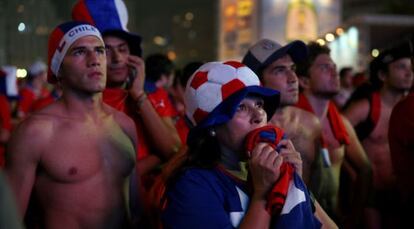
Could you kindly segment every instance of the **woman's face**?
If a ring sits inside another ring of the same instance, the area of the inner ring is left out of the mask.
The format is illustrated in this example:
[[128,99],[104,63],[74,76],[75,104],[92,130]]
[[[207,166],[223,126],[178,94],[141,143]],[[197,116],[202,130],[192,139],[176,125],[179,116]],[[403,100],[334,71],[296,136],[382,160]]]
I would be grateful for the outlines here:
[[244,142],[246,135],[252,130],[264,126],[267,122],[267,117],[266,113],[264,109],[264,102],[262,98],[249,96],[242,100],[238,106],[236,111],[232,119],[228,122],[215,128],[217,138],[220,144],[224,145],[231,150],[235,152],[244,152]]

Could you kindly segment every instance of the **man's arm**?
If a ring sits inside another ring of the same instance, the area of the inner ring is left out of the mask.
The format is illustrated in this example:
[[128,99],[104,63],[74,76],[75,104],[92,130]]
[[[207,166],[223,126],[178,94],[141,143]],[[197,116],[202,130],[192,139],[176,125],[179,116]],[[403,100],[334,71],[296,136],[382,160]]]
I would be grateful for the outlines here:
[[367,118],[369,114],[369,102],[367,99],[363,99],[354,102],[345,110],[343,112],[344,116],[348,119],[352,126],[355,126],[360,123],[367,119]]
[[145,72],[145,63],[141,58],[134,56],[129,56],[130,65],[137,69],[135,78],[129,91],[132,98],[136,103],[138,112],[140,112],[141,117],[155,148],[160,152],[163,159],[169,159],[177,152],[181,144],[179,136],[171,118],[172,117],[165,117],[161,118],[144,92]]
[[315,199],[314,206],[315,204],[315,209],[314,216],[321,222],[322,226],[321,228],[324,229],[337,229],[338,227],[336,224],[329,216]]
[[370,162],[361,144],[356,135],[355,131],[348,120],[343,117],[343,120],[348,134],[350,138],[350,144],[345,147],[345,158],[349,164],[354,170],[356,175],[356,178],[354,187],[356,187],[355,193],[358,195],[354,195],[354,199],[352,203],[354,211],[352,211],[352,217],[361,217],[363,209],[366,205],[370,188],[372,181],[372,171]]
[[142,103],[139,109],[141,117],[152,142],[155,148],[161,153],[162,159],[167,160],[171,158],[179,149],[181,145],[179,136],[171,118],[172,117],[163,117],[161,118],[154,108],[151,102],[147,98]]
[[40,160],[40,156],[44,142],[45,136],[47,137],[45,125],[30,119],[27,119],[16,128],[11,137],[6,154],[6,164],[5,171],[9,179],[12,191],[13,191],[16,197],[17,205],[23,218],[26,211],[29,200],[36,177],[36,168]]

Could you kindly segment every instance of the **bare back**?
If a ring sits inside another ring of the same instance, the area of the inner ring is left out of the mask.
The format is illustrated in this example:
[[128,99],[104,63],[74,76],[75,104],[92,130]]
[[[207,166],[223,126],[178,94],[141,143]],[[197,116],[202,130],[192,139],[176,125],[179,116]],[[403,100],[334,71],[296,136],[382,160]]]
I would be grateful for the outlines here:
[[134,166],[135,159],[135,136],[133,123],[122,114],[105,105],[103,110],[98,114],[99,118],[88,116],[81,118],[75,118],[69,114],[65,114],[65,107],[58,102],[44,110],[34,114],[22,123],[11,143],[10,160],[7,170],[13,186],[16,191],[21,209],[24,213],[26,208],[31,189],[44,211],[44,222],[47,228],[118,228],[127,224],[127,211],[125,195],[127,191],[128,178]]

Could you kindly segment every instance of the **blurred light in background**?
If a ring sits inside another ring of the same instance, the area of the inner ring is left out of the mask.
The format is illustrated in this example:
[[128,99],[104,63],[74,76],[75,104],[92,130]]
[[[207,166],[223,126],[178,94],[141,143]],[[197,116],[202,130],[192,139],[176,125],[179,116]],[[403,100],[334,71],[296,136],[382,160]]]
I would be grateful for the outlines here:
[[164,37],[160,36],[155,36],[153,39],[154,44],[158,45],[159,46],[165,46],[167,43],[167,41]]
[[343,28],[338,27],[336,30],[336,34],[339,36],[343,34],[344,32]]
[[317,39],[317,41],[316,41],[319,45],[324,46],[326,43],[324,39]]
[[325,36],[326,41],[331,42],[335,40],[335,36],[331,33],[327,33]]
[[374,58],[378,56],[379,54],[379,50],[377,49],[373,49],[371,52],[372,57],[374,57]]
[[191,12],[187,12],[185,15],[185,19],[189,21],[192,21],[194,18],[194,14]]
[[27,70],[23,68],[24,69],[17,69],[16,73],[16,77],[19,78],[25,78],[27,75]]
[[24,32],[26,28],[26,27],[25,23],[21,22],[20,22],[18,26],[18,31],[20,32]]
[[174,61],[177,57],[176,53],[173,51],[168,51],[167,56],[171,61]]

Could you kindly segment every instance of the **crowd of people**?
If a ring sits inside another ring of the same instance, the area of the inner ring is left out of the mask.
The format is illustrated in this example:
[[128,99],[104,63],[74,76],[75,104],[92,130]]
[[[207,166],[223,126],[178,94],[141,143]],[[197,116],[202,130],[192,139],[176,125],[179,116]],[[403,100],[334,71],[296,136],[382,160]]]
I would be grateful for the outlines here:
[[369,77],[347,66],[339,70],[330,55],[330,47],[311,42],[307,44],[299,40],[283,45],[274,40],[262,39],[251,45],[241,60],[193,60],[180,71],[166,55],[158,53],[144,56],[140,36],[127,30],[127,8],[121,0],[78,0],[72,10],[72,20],[56,26],[49,36],[46,64],[38,59],[28,69],[28,77],[20,83],[18,100],[11,100],[3,90],[0,95],[0,228],[399,228],[409,224],[410,209],[414,202],[414,181],[410,168],[414,161],[413,104],[413,41],[403,40],[384,50],[367,66]]

